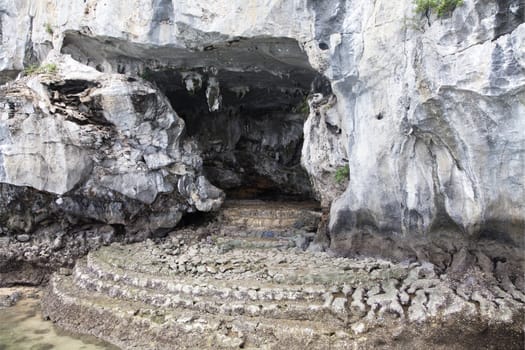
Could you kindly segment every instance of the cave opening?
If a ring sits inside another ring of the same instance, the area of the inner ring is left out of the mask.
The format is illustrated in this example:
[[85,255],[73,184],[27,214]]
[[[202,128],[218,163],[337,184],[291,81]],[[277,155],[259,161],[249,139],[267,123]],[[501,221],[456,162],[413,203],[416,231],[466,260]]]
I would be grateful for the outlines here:
[[237,37],[189,49],[174,47],[154,47],[138,44],[132,44],[111,38],[92,38],[77,32],[68,32],[64,40],[63,52],[102,71],[110,69],[125,74],[137,74],[155,84],[168,98],[173,108],[185,122],[187,136],[197,142],[202,153],[204,173],[211,183],[225,191],[228,199],[299,200],[313,200],[315,196],[308,174],[301,165],[301,153],[303,142],[303,128],[309,112],[307,100],[309,95],[320,92],[324,95],[331,94],[330,83],[310,66],[307,56],[297,41],[289,38],[264,37],[248,38]]
[[196,140],[202,152],[204,171],[207,178],[215,185],[225,191],[228,199],[299,200],[310,200],[314,196],[308,175],[301,165],[301,151],[303,143],[303,126],[308,114],[307,98],[314,77],[304,71],[299,71],[295,76],[279,77],[267,72],[251,72],[213,71],[200,69],[183,72],[168,70],[147,73],[150,79],[156,83],[169,99],[176,112],[185,121],[187,136]]

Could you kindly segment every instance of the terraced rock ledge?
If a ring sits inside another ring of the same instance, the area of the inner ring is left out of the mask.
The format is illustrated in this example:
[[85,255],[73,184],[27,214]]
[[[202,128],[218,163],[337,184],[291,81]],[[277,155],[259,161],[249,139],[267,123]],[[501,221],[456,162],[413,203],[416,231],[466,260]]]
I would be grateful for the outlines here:
[[245,235],[238,231],[213,234],[198,241],[192,231],[182,229],[157,242],[149,241],[131,245],[113,244],[93,252],[78,262],[72,271],[63,271],[53,276],[43,301],[44,315],[61,327],[74,332],[94,335],[125,349],[217,349],[221,348],[270,349],[402,349],[410,348],[455,349],[521,349],[523,342],[523,316],[525,308],[525,295],[512,284],[494,281],[476,271],[471,271],[468,278],[458,281],[438,272],[433,265],[426,263],[396,263],[371,258],[355,259],[334,257],[327,253],[304,251],[297,246],[297,237],[282,232],[270,237],[265,233]]

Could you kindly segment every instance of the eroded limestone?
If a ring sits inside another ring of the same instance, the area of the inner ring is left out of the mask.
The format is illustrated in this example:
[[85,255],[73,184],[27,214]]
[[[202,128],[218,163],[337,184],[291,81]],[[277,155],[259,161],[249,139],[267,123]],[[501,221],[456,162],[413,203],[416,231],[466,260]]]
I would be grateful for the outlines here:
[[[321,349],[330,343],[334,349],[371,345],[376,337],[383,337],[391,343],[389,348],[402,348],[406,335],[411,334],[410,344],[429,342],[435,336],[432,324],[441,323],[444,333],[460,325],[466,329],[463,340],[453,340],[458,343],[479,337],[476,331],[499,325],[517,333],[506,341],[518,341],[521,327],[519,319],[524,311],[524,301],[511,297],[501,284],[492,284],[478,271],[470,271],[470,279],[459,281],[438,273],[438,269],[430,264],[389,262],[385,260],[334,258],[325,253],[311,253],[295,247],[273,247],[267,244],[254,245],[254,240],[262,243],[273,239],[238,237],[234,240],[247,242],[226,251],[221,247],[232,237],[211,236],[199,242],[181,238],[187,233],[179,232],[161,242],[148,242],[126,246],[114,244],[89,254],[87,259],[78,262],[71,276],[56,275],[51,281],[44,307],[46,314],[65,328],[92,334],[123,347],[148,342],[154,348],[170,348],[168,332],[178,335],[177,349],[194,347],[213,348],[217,343],[208,343],[213,339],[228,347],[266,347],[299,349],[303,344],[305,335],[309,334],[308,347]],[[109,321],[128,324],[141,329],[140,336],[121,340],[115,336],[120,332],[118,325],[112,332],[102,331]],[[82,310],[84,322],[71,324],[67,319],[78,307]],[[102,310],[104,315],[97,320],[90,317]],[[363,343],[361,337],[365,332],[370,340]],[[224,334],[224,329],[238,330],[233,333]],[[198,332],[202,340],[194,340]]]

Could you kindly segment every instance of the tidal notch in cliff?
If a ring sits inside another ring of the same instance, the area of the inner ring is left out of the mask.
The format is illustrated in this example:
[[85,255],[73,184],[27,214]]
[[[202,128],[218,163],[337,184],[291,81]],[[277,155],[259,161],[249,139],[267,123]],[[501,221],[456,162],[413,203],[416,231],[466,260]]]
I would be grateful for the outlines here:
[[227,40],[222,43],[206,45],[201,49],[191,50],[169,47],[153,47],[110,39],[86,37],[75,31],[65,36],[63,52],[71,54],[74,58],[102,70],[107,69],[127,74],[136,74],[156,84],[169,99],[176,112],[185,120],[187,135],[196,140],[202,150],[205,173],[212,183],[227,192],[230,198],[307,199],[314,197],[307,173],[301,166],[300,161],[303,138],[303,126],[308,114],[308,95],[316,90],[315,86],[326,86],[317,82],[323,80],[309,64],[307,57],[295,40],[284,38],[260,38]]

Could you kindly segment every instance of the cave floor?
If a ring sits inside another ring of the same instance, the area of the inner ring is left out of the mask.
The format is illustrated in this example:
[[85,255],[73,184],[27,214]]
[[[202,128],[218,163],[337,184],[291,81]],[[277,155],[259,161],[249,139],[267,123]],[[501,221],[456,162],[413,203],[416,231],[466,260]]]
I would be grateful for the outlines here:
[[[256,219],[242,223],[255,225],[249,229],[239,226],[238,215],[254,210],[250,203],[232,202],[227,205],[221,225],[212,224],[205,228],[179,230],[162,239],[129,245],[113,244],[92,252],[78,262],[73,270],[63,270],[52,277],[43,299],[43,314],[65,330],[95,336],[125,349],[218,349],[222,348],[277,349],[521,349],[523,344],[523,320],[525,297],[519,290],[504,290],[500,286],[483,283],[483,277],[473,274],[463,281],[452,280],[428,263],[407,262],[397,263],[380,259],[335,257],[329,253],[304,250],[305,244],[311,238],[303,210],[296,218],[303,226],[287,230],[279,229],[280,221],[257,220],[277,214],[275,206],[266,206],[267,212],[249,214]],[[319,216],[307,208],[311,218]],[[228,215],[228,208],[237,210]]]

